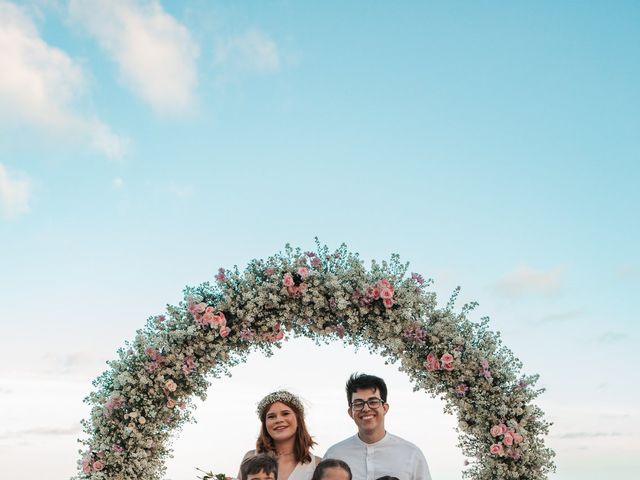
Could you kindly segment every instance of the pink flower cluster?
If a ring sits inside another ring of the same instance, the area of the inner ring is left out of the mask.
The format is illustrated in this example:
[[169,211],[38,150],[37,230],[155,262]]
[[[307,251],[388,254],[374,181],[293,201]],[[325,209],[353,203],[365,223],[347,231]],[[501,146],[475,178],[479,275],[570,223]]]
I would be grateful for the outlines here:
[[424,340],[428,335],[427,330],[423,327],[419,325],[413,325],[407,328],[402,334],[403,338],[416,342],[420,342]]
[[320,266],[321,265],[321,261],[314,252],[313,252],[307,251],[309,252],[305,252],[305,255],[311,260],[309,260],[312,267],[316,268]]
[[464,383],[459,383],[456,387],[455,391],[457,396],[460,397],[464,397],[470,388]]
[[192,315],[196,323],[201,326],[209,325],[213,328],[215,326],[219,327],[221,336],[226,337],[230,334],[231,330],[226,324],[226,319],[223,312],[214,313],[214,308],[202,302],[198,303],[189,303],[188,310]]
[[196,365],[195,361],[193,356],[188,356],[183,359],[182,369],[183,373],[187,376],[191,374]]
[[361,306],[367,306],[377,300],[382,300],[383,305],[388,309],[392,308],[394,304],[393,296],[395,289],[387,279],[381,279],[373,285],[368,287],[366,293],[364,294],[358,289],[354,290],[351,297],[353,302],[357,303]]
[[489,368],[489,364],[487,360],[483,359],[480,363],[480,367],[479,374],[483,376],[484,378],[488,380],[492,378],[492,376]]
[[304,281],[309,275],[309,269],[306,267],[298,267],[297,274],[285,273],[283,277],[283,285],[286,287],[288,294],[293,296],[301,294],[307,289],[307,284],[304,283]]
[[95,459],[92,454],[90,454],[82,459],[82,472],[89,474],[95,471],[101,471],[104,467],[104,462],[100,459],[104,458],[104,452],[98,452],[97,456],[99,459]]
[[441,356],[439,360],[433,353],[429,353],[426,358],[424,365],[426,369],[430,372],[440,370],[452,371],[454,368],[453,364],[454,356],[447,352]]
[[151,361],[147,365],[147,371],[153,372],[159,368],[162,363],[166,360],[164,356],[157,350],[151,347],[145,348],[145,354],[150,357]]
[[220,267],[217,274],[215,277],[216,280],[221,283],[225,281],[226,279],[226,274],[225,269],[221,268]]
[[111,396],[105,405],[104,415],[108,417],[112,414],[114,409],[121,408],[125,403],[125,398],[118,396]]
[[282,340],[284,337],[284,332],[281,328],[281,326],[279,322],[274,326],[274,327],[273,331],[275,332],[271,335],[267,337],[267,340],[274,342]]
[[411,274],[411,279],[415,281],[420,285],[423,285],[425,281],[423,277],[419,274],[414,272],[414,273]]
[[502,422],[490,428],[490,435],[498,441],[490,446],[490,453],[499,456],[507,456],[513,459],[519,459],[520,454],[515,447],[524,441],[524,437],[520,434],[509,428]]

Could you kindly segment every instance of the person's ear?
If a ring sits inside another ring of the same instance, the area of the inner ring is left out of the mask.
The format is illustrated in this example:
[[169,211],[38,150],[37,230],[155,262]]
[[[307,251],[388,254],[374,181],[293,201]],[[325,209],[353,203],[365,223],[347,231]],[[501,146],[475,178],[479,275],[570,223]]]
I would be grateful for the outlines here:
[[389,408],[389,404],[385,402],[383,405],[383,408],[385,412],[385,414],[388,412]]
[[348,415],[353,419],[352,409],[350,406],[347,411]]

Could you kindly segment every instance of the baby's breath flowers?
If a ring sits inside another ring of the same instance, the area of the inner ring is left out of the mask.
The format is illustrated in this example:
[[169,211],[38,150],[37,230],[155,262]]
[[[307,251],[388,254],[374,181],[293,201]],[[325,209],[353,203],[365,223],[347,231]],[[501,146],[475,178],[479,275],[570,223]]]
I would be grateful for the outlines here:
[[533,388],[538,376],[518,376],[522,365],[488,327],[488,319],[474,324],[467,316],[476,304],[466,305],[457,313],[452,309],[457,290],[445,308],[437,307],[435,294],[428,290],[431,282],[417,273],[407,274],[407,266],[394,254],[389,262],[373,262],[370,269],[343,245],[335,253],[318,243],[316,253],[286,247],[285,252],[262,260],[252,260],[242,273],[237,269],[219,269],[214,282],[186,288],[181,304],[167,307],[166,315],[151,317],[133,340],[118,351],[118,358],[108,363],[110,368],[94,381],[95,390],[85,400],[91,407],[91,417],[83,422],[84,433],[76,480],[161,480],[172,434],[191,418],[191,398],[205,398],[211,379],[228,373],[230,368],[245,361],[250,350],[258,349],[268,355],[290,336],[305,336],[319,342],[341,341],[358,346],[365,346],[393,362],[398,361],[417,389],[443,399],[445,412],[457,415],[460,446],[466,456],[464,476],[473,480],[544,479],[553,468],[553,452],[543,444],[549,425],[533,401],[543,390]]

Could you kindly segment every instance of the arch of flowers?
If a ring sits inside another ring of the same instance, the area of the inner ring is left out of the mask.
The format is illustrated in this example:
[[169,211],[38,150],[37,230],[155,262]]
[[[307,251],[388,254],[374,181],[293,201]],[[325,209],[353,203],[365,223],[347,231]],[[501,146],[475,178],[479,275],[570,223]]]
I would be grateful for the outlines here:
[[211,379],[227,373],[229,368],[244,361],[250,351],[257,349],[269,355],[285,336],[305,336],[321,343],[338,340],[367,347],[393,361],[398,361],[417,389],[444,399],[445,411],[458,417],[459,447],[469,460],[462,475],[474,480],[519,479],[543,480],[554,469],[553,452],[543,444],[549,425],[540,409],[531,402],[543,391],[534,387],[537,377],[520,375],[522,365],[487,327],[487,318],[476,324],[466,317],[475,304],[465,305],[460,312],[453,312],[454,295],[446,308],[437,308],[435,294],[427,290],[430,282],[412,272],[394,254],[389,262],[373,263],[370,269],[343,245],[335,253],[319,243],[316,253],[290,248],[265,260],[252,260],[244,272],[219,270],[215,283],[186,288],[184,300],[177,306],[168,306],[166,315],[152,316],[132,341],[118,351],[118,359],[108,362],[109,369],[94,381],[95,390],[84,400],[91,405],[91,417],[82,422],[85,435],[76,479],[111,480],[157,480],[163,477],[172,434],[191,418],[192,397],[205,398]]

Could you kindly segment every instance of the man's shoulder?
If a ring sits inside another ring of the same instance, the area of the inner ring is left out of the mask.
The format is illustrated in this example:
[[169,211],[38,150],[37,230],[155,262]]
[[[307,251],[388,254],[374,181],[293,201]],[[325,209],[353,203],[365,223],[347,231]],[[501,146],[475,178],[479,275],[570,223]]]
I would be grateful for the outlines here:
[[333,445],[327,449],[327,453],[325,454],[325,458],[332,458],[328,454],[331,452],[338,452],[345,449],[353,446],[357,444],[355,441],[356,436],[351,436]]
[[421,451],[419,447],[413,443],[403,438],[393,434],[387,432],[388,440],[389,443],[402,446],[408,449],[416,450]]

